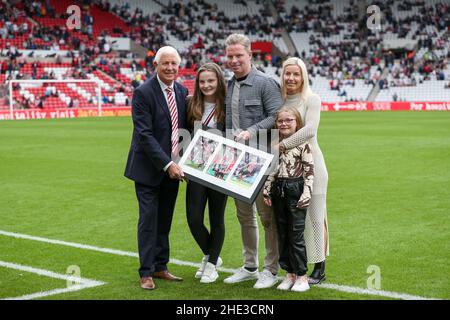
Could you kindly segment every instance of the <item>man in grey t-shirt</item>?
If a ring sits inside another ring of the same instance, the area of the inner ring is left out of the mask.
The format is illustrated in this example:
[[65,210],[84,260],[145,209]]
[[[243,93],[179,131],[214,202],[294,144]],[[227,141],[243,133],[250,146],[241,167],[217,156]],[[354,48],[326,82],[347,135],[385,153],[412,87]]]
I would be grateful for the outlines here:
[[[236,140],[248,140],[257,136],[260,129],[265,129],[269,130],[273,128],[276,111],[283,105],[279,86],[277,82],[252,66],[252,55],[249,38],[241,34],[231,34],[226,41],[226,55],[229,68],[234,72],[233,78],[229,81],[226,102],[226,130],[232,129],[236,136]],[[277,274],[279,269],[278,258],[278,247],[275,218],[272,208],[264,205],[262,190],[257,197],[255,203],[251,205],[235,199],[238,220],[241,226],[241,231],[243,246],[244,266],[231,276],[225,279],[224,283],[235,283],[247,280],[258,279],[254,287],[258,289],[272,287],[277,281]],[[265,254],[263,271],[259,274],[258,245],[258,227],[256,215],[258,211],[265,233]]]

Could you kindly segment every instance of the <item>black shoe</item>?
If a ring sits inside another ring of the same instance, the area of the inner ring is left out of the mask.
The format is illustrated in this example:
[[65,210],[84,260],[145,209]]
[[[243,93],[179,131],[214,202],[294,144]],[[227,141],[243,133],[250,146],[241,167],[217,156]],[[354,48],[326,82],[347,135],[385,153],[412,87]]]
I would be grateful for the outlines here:
[[308,283],[312,285],[320,284],[321,282],[326,280],[325,271],[325,261],[323,261],[315,264],[313,272],[311,274],[308,279]]

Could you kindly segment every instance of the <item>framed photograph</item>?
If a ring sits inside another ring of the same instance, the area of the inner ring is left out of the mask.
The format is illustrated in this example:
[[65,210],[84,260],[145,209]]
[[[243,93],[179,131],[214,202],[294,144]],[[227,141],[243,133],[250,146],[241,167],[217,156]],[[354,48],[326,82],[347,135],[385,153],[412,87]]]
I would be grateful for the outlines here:
[[179,164],[187,177],[189,179],[228,195],[232,197],[249,203],[253,203],[265,181],[274,156],[270,154],[234,141],[213,133],[202,130],[198,130],[181,158]]

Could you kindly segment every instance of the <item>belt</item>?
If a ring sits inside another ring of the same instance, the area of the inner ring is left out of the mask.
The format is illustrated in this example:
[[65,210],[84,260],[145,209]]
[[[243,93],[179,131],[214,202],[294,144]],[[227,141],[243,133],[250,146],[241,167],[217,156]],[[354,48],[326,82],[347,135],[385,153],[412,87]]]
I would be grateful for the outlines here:
[[295,177],[291,178],[276,178],[276,181],[287,182],[293,182],[302,181],[304,180],[303,177]]
[[284,189],[286,185],[287,184],[293,182],[302,182],[305,180],[301,177],[297,177],[293,178],[276,178],[275,182],[275,186],[277,187],[281,198],[284,198]]

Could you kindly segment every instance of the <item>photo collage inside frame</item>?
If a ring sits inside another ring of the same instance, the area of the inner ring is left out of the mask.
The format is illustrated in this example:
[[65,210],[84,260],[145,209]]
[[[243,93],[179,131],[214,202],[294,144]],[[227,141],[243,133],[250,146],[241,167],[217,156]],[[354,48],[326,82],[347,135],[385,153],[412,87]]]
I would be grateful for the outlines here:
[[206,131],[202,130],[198,130],[185,152],[179,163],[183,170],[189,178],[200,183],[234,197],[251,203],[265,180],[264,178],[273,158],[273,155]]

